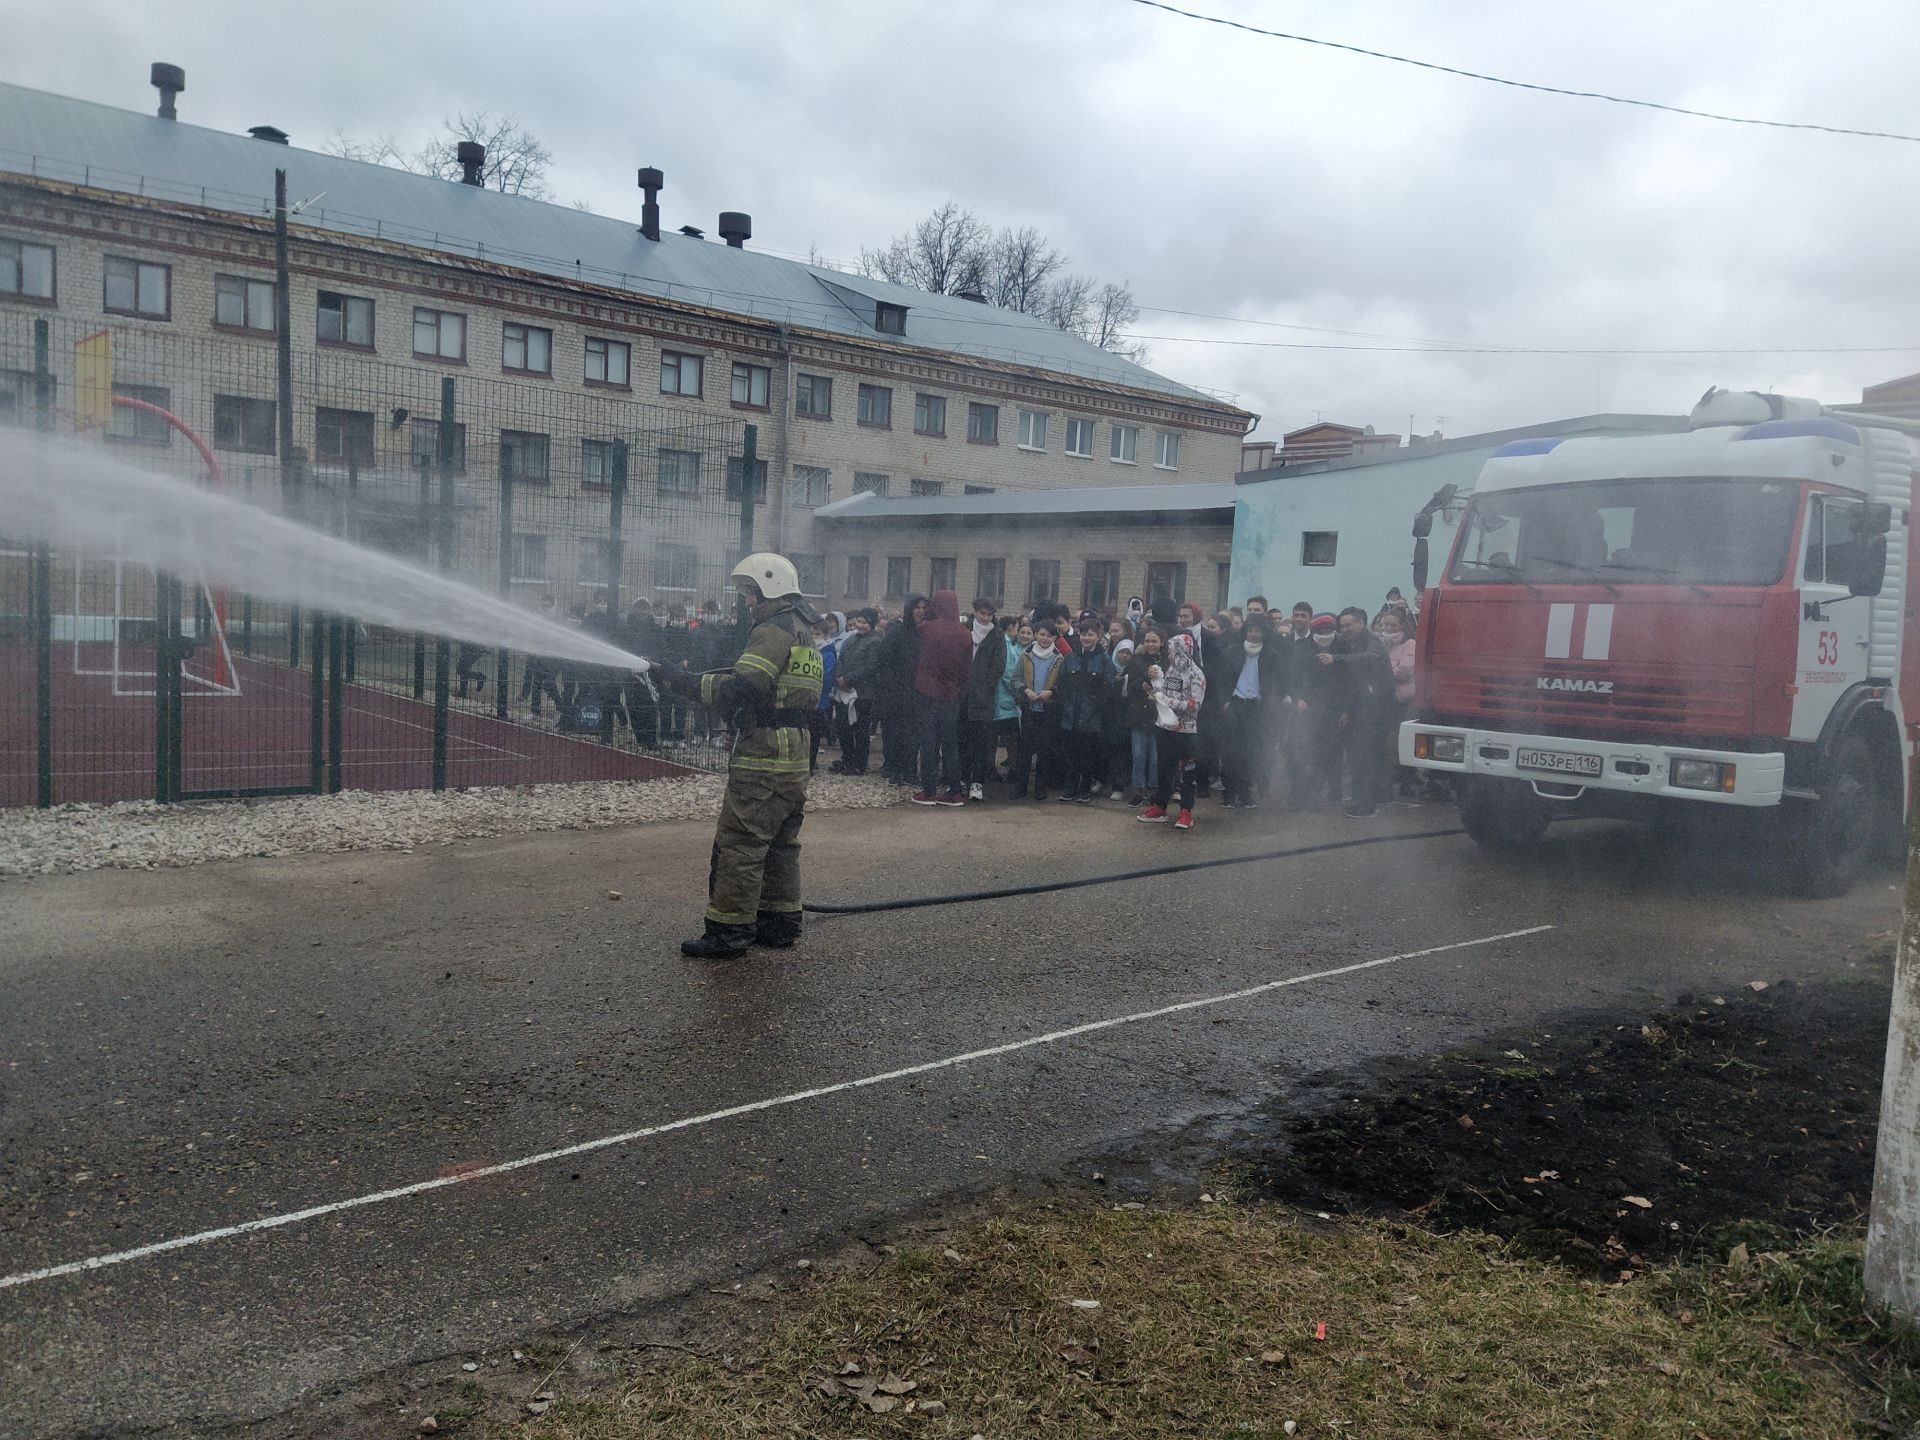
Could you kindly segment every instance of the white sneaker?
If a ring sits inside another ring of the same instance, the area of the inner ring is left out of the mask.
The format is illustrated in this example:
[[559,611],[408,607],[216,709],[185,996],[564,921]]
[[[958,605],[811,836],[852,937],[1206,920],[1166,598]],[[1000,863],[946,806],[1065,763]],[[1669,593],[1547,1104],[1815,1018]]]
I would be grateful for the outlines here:
[[973,801],[984,801],[985,797],[982,785],[978,783],[974,783],[969,787],[968,798]]

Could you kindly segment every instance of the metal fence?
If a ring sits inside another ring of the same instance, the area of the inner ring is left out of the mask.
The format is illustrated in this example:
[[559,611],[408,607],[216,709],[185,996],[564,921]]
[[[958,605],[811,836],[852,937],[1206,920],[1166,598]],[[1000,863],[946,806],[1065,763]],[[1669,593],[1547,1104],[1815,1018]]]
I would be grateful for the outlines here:
[[[763,460],[746,485],[752,428],[634,399],[625,389],[471,373],[465,366],[387,361],[345,345],[293,352],[287,370],[293,404],[285,405],[272,331],[186,336],[158,326],[101,327],[14,311],[0,314],[0,424],[40,426],[108,447],[143,467],[213,486],[348,540],[459,578],[565,623],[582,624],[650,657],[700,670],[731,661],[737,637],[727,576],[766,480]],[[596,671],[364,623],[351,614],[313,615],[219,586],[218,536],[206,536],[200,573],[155,575],[112,546],[56,553],[0,538],[0,805],[506,784],[658,776],[719,767],[725,757],[702,716]],[[85,424],[104,383],[112,387],[105,427]]]

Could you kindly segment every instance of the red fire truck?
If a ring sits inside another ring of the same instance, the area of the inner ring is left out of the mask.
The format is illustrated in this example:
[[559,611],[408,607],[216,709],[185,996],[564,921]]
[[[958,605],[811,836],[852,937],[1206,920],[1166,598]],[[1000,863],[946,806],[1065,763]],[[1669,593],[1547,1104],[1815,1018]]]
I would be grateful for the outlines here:
[[1520,440],[1492,453],[1468,498],[1442,575],[1424,594],[1418,631],[1416,715],[1399,733],[1401,762],[1453,778],[1464,828],[1483,846],[1512,850],[1536,844],[1557,817],[1678,818],[1681,806],[1739,811],[1772,826],[1792,885],[1808,896],[1844,894],[1877,849],[1897,847],[1903,834],[1920,704],[1920,646],[1906,549],[1917,460],[1908,422],[1827,410],[1812,401],[1711,389],[1692,412],[1688,431],[1648,437]]

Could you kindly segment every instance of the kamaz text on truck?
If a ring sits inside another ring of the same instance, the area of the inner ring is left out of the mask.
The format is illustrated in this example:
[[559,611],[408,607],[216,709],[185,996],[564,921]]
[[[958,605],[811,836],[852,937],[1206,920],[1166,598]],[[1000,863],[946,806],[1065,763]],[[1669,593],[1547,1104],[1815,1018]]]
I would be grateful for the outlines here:
[[1416,716],[1399,733],[1402,763],[1453,777],[1464,827],[1485,847],[1530,847],[1556,817],[1609,816],[1657,820],[1681,807],[1741,807],[1776,827],[1779,856],[1797,890],[1814,896],[1844,893],[1877,848],[1898,845],[1912,788],[1915,713],[1920,710],[1920,652],[1906,539],[1917,464],[1902,421],[1827,411],[1813,402],[1709,390],[1684,433],[1640,437],[1522,440],[1493,452],[1467,501],[1445,569],[1423,598],[1417,639]]

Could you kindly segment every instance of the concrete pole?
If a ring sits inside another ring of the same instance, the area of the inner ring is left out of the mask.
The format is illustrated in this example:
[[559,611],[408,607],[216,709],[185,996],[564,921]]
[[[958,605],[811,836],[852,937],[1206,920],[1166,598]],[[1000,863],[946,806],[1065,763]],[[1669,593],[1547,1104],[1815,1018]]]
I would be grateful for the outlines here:
[[1897,946],[1864,1276],[1868,1296],[1898,1315],[1920,1320],[1920,805],[1916,805],[1914,830],[1909,839],[1904,911]]

